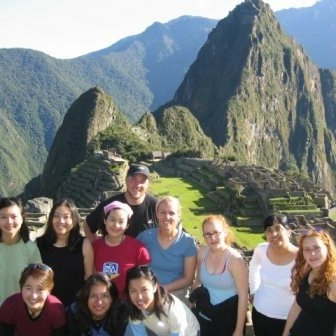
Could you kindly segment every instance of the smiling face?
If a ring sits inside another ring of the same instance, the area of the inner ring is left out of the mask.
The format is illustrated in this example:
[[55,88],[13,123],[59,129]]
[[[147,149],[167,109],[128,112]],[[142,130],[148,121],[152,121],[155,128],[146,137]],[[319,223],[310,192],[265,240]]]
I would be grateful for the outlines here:
[[134,205],[141,204],[145,197],[149,184],[149,180],[146,175],[139,173],[128,176],[126,179],[126,193],[125,195],[128,203],[132,205]]
[[203,226],[203,236],[206,241],[207,244],[210,248],[215,249],[219,248],[225,245],[226,232],[225,231],[222,225],[222,223],[217,220],[213,219],[209,219],[211,220],[206,221]]
[[0,209],[0,229],[2,232],[2,237],[8,236],[9,237],[14,237],[18,235],[22,224],[23,223],[23,219],[20,207],[16,205],[11,206]]
[[157,290],[157,285],[153,285],[151,281],[147,279],[142,277],[142,278],[133,279],[129,281],[128,291],[131,302],[140,310],[146,310],[150,312],[154,310],[154,295]]
[[109,291],[107,287],[104,283],[98,282],[96,284],[92,285],[89,295],[88,300],[88,308],[94,320],[99,320],[103,319],[110,308],[113,301]]
[[176,230],[180,222],[181,218],[181,210],[179,202],[177,199],[167,199],[159,202],[157,206],[157,216],[160,230],[162,230],[170,232]]
[[272,226],[268,226],[265,230],[265,234],[267,241],[270,245],[270,246],[277,247],[284,246],[289,244],[289,230],[286,229],[282,224],[275,222]]
[[52,222],[53,228],[57,236],[62,235],[69,235],[70,232],[73,228],[74,227],[72,215],[70,208],[64,205],[62,205],[56,208],[52,218]]
[[312,268],[313,269],[317,269],[320,267],[326,262],[328,254],[328,249],[326,245],[324,244],[322,240],[317,237],[313,236],[309,236],[304,238],[302,245],[303,256],[305,260]]
[[48,289],[43,288],[43,286],[41,286],[41,281],[37,279],[32,276],[28,276],[22,287],[21,292],[23,300],[27,306],[29,311],[32,313],[36,312],[40,312],[43,308],[46,300],[50,292]]
[[109,212],[108,216],[104,219],[104,223],[106,228],[107,233],[110,237],[117,238],[121,237],[125,234],[124,233],[128,226],[128,214],[125,210],[121,209],[114,209]]

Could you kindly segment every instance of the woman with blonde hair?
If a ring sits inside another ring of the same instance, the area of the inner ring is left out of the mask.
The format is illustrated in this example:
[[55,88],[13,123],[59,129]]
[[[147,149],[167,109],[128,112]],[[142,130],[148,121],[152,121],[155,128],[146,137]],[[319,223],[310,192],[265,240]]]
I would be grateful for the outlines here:
[[206,246],[201,247],[198,252],[197,261],[197,269],[196,278],[193,291],[190,296],[190,301],[196,304],[194,311],[200,323],[201,335],[224,336],[240,336],[244,335],[245,329],[245,323],[248,300],[248,269],[239,251],[231,247],[232,239],[232,234],[226,218],[220,215],[210,215],[204,219],[202,226],[203,236],[206,241]]
[[166,196],[157,202],[156,211],[159,227],[146,230],[139,234],[137,238],[145,244],[150,254],[151,258],[150,267],[156,275],[160,284],[169,292],[173,294],[186,303],[188,303],[187,297],[189,293],[189,286],[191,285],[195,275],[197,252],[196,239],[189,234],[182,230],[181,220],[182,212],[180,201],[176,198],[171,196]]
[[283,336],[298,336],[309,335],[330,336],[335,335],[336,331],[336,247],[330,235],[325,231],[319,231],[311,229],[303,233],[300,240],[299,248],[292,274],[291,288],[296,295],[296,299],[291,307],[283,334]]

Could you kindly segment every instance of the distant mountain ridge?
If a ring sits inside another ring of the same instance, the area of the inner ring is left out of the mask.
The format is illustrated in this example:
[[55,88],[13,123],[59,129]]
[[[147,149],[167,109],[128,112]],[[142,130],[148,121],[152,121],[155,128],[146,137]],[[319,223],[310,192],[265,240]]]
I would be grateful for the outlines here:
[[[151,158],[151,152],[157,150],[173,151],[182,150],[192,151],[200,156],[207,155],[214,155],[215,147],[210,138],[206,137],[200,127],[198,122],[186,108],[176,106],[169,108],[162,108],[156,114],[146,113],[135,126],[131,124],[118,109],[112,99],[101,88],[92,88],[80,96],[72,105],[68,111],[56,135],[41,176],[37,179],[32,180],[25,189],[24,198],[27,199],[41,195],[53,198],[57,196],[72,197],[67,192],[72,181],[65,183],[71,173],[75,175],[78,167],[94,157],[94,152],[103,149],[108,150],[112,148],[125,159],[129,159],[133,150],[137,160]],[[92,171],[92,175],[96,174],[98,178],[102,173],[100,166],[96,173]],[[86,182],[82,190],[88,193]],[[112,167],[110,172],[105,173],[112,173],[116,169]]]
[[329,68],[336,71],[336,27],[335,23],[336,15],[336,2],[333,0],[321,0],[311,7],[294,9],[294,8],[279,11],[275,13],[277,18],[281,23],[286,33],[294,37],[297,42],[303,45],[306,52],[319,68]]
[[[58,60],[39,52],[27,49],[0,49],[0,118],[7,119],[11,128],[16,129],[21,141],[26,144],[27,153],[15,155],[17,140],[8,133],[6,137],[0,137],[0,147],[10,151],[11,155],[0,154],[0,164],[3,172],[0,176],[0,195],[14,195],[22,192],[25,184],[33,177],[41,173],[49,150],[57,130],[68,108],[81,94],[93,87],[98,86],[113,97],[116,105],[131,122],[135,122],[146,112],[153,110],[171,98],[176,87],[183,77],[191,62],[195,59],[200,46],[204,43],[216,20],[185,16],[165,24],[156,23],[146,29],[144,33],[123,39],[109,48],[70,60]],[[21,167],[22,173],[16,174],[16,167]]]

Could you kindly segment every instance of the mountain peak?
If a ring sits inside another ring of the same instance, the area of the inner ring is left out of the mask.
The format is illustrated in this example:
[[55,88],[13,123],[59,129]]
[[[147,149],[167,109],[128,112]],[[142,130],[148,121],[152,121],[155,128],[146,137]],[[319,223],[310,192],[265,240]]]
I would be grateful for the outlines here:
[[[239,5],[224,19],[219,21],[215,29],[209,34],[208,39],[201,49],[196,60],[191,66],[182,83],[176,92],[173,100],[174,104],[186,106],[193,112],[208,136],[210,136],[218,146],[227,143],[228,137],[222,126],[226,124],[226,113],[229,101],[239,92],[242,81],[247,74],[258,77],[262,76],[262,64],[257,64],[261,59],[263,49],[269,56],[273,56],[284,53],[282,49],[278,44],[284,38],[279,24],[269,6],[260,0],[247,0]],[[204,96],[212,99],[200,104],[200,99]],[[270,46],[278,45],[274,52]],[[253,67],[257,67],[257,73],[253,73]]]
[[314,183],[321,183],[323,187],[332,185],[335,175],[330,172],[336,161],[334,155],[325,155],[332,148],[336,148],[335,139],[325,135],[333,131],[327,125],[322,87],[319,69],[313,64],[305,54],[302,47],[285,34],[270,7],[260,0],[247,0],[235,8],[225,19],[219,21],[215,29],[209,34],[208,39],[201,49],[196,60],[191,66],[173,99],[173,104],[187,107],[199,121],[203,130],[221,150],[222,155],[233,155],[247,164],[259,164],[269,167],[287,169],[291,166],[295,166],[304,173],[310,176]]
[[97,135],[111,125],[120,113],[109,96],[100,88],[94,87],[84,93],[72,104],[64,118],[63,122],[57,132],[45,164],[41,180],[41,194],[48,196],[54,196],[54,193],[60,183],[73,167],[84,160],[87,154],[89,142]]

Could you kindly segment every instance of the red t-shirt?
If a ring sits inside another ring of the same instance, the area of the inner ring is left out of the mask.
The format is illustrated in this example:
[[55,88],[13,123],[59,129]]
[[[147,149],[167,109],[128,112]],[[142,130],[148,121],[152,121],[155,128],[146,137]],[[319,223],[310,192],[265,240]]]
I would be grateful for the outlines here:
[[14,327],[14,336],[31,336],[35,335],[42,336],[51,336],[53,331],[54,330],[59,329],[65,326],[65,309],[62,303],[54,295],[49,295],[46,300],[43,310],[37,318],[33,319],[29,316],[21,293],[15,293],[4,301],[0,309],[0,320],[5,323]]
[[103,272],[108,275],[115,283],[119,292],[120,298],[123,299],[125,295],[126,275],[128,269],[138,265],[145,265],[150,263],[150,258],[149,253],[144,244],[132,237],[126,235],[124,240],[118,246],[110,246],[105,243],[105,237],[99,238],[92,243],[95,257],[94,265],[97,272]]

